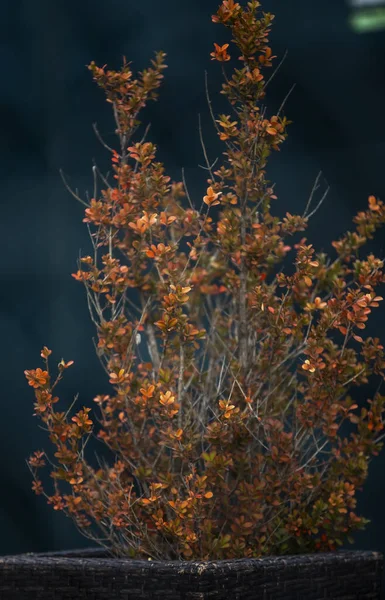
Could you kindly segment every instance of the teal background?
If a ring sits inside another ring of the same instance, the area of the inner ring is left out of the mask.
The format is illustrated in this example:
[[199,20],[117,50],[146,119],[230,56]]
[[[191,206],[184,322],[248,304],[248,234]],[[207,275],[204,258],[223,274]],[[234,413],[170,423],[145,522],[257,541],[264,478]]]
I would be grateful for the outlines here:
[[[222,80],[219,66],[209,60],[214,41],[225,44],[228,31],[210,21],[220,2],[211,0],[134,2],[127,0],[89,3],[84,0],[3,0],[0,24],[1,75],[0,84],[0,332],[1,345],[0,440],[0,550],[2,554],[63,549],[89,545],[62,514],[56,513],[31,491],[31,478],[25,460],[34,449],[49,448],[51,444],[33,416],[33,396],[22,371],[39,366],[42,345],[53,349],[53,364],[63,358],[76,361],[58,390],[66,407],[79,392],[79,404],[91,405],[94,395],[110,390],[94,352],[92,338],[95,333],[89,318],[83,287],[72,278],[79,252],[89,249],[88,231],[82,222],[83,208],[66,192],[58,171],[62,167],[70,184],[84,196],[87,189],[92,193],[93,158],[104,173],[109,169],[109,156],[95,137],[91,124],[95,122],[108,143],[115,143],[112,114],[85,65],[92,60],[119,69],[122,55],[133,61],[134,70],[147,67],[155,49],[167,52],[167,68],[158,103],[151,103],[143,115],[143,122],[152,122],[149,139],[159,145],[158,159],[165,162],[169,176],[179,181],[184,166],[191,195],[199,202],[205,189],[205,172],[197,166],[204,163],[197,129],[200,112],[209,155],[213,159],[224,150],[214,133],[205,99],[204,70],[208,71],[210,93],[217,113],[227,110],[219,91]],[[294,0],[283,2],[265,0],[264,7],[277,15],[271,39],[274,52],[281,59],[287,49],[288,55],[270,87],[267,99],[273,113],[295,83],[295,88],[286,105],[286,115],[293,120],[286,143],[270,162],[269,173],[279,197],[276,210],[302,211],[319,170],[323,172],[320,194],[329,184],[330,194],[310,227],[309,238],[318,249],[329,249],[330,240],[342,234],[357,211],[364,208],[370,193],[385,198],[384,161],[385,151],[385,32],[356,35],[348,26],[350,8],[341,0]],[[359,511],[373,521],[358,537],[355,547],[385,551],[385,452],[372,463],[366,487],[359,497]],[[371,333],[385,335],[383,312],[373,318]],[[380,233],[372,249],[384,257],[384,231]],[[371,395],[371,389],[360,391],[360,402]]]

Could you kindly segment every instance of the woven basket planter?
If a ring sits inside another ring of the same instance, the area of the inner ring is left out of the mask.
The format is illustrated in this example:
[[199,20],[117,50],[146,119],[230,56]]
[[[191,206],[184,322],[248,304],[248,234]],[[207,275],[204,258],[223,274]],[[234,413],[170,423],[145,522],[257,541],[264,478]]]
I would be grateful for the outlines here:
[[335,553],[203,562],[151,561],[106,558],[102,550],[89,549],[81,551],[44,554],[28,554],[0,558],[0,600],[119,600],[161,599],[168,600],[302,600],[380,600],[383,568],[383,555],[377,552],[361,551],[343,551]]

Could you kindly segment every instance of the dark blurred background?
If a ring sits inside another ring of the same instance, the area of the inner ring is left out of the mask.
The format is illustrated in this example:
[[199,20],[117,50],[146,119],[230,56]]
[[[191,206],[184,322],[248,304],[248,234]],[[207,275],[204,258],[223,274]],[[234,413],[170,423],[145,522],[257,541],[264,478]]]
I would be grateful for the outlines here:
[[[210,21],[220,0],[172,0],[136,2],[129,0],[87,2],[80,0],[3,0],[0,25],[1,63],[0,103],[1,283],[0,315],[1,359],[0,476],[0,554],[53,550],[90,545],[66,517],[57,513],[31,491],[31,477],[25,461],[33,450],[52,447],[32,414],[34,398],[22,371],[40,366],[40,351],[44,344],[53,350],[53,366],[62,358],[75,361],[58,390],[66,407],[78,391],[80,404],[92,405],[93,397],[110,389],[95,354],[92,339],[95,332],[90,321],[83,287],[71,277],[80,251],[89,251],[88,232],[82,221],[84,208],[66,191],[58,171],[62,168],[72,186],[84,197],[87,189],[92,196],[92,165],[94,159],[104,174],[110,167],[108,152],[98,143],[91,125],[96,122],[107,143],[115,144],[113,115],[85,65],[92,60],[119,69],[124,54],[137,71],[147,67],[155,49],[166,51],[168,67],[158,103],[151,103],[141,119],[152,124],[148,139],[159,145],[158,159],[165,163],[169,176],[180,181],[183,166],[191,195],[201,202],[206,176],[198,131],[199,112],[211,161],[224,150],[214,133],[205,98],[204,71],[208,71],[209,89],[216,113],[227,110],[219,91],[222,81],[220,65],[209,60],[214,41],[225,43],[228,31]],[[271,84],[267,99],[272,111],[277,109],[295,83],[284,113],[295,122],[289,127],[289,140],[272,159],[269,168],[270,180],[275,181],[281,209],[302,212],[318,172],[322,171],[320,194],[330,185],[330,194],[310,226],[309,237],[317,249],[329,249],[330,241],[344,232],[357,210],[365,208],[370,193],[385,198],[384,160],[385,138],[385,0],[352,0],[350,5],[342,0],[263,0],[264,9],[277,15],[271,38],[277,65],[287,49],[287,57]],[[366,531],[356,536],[355,548],[385,550],[385,451],[371,463],[368,483],[359,497],[358,512],[372,520]],[[370,332],[385,335],[385,324],[379,313],[374,318]],[[384,257],[384,232],[380,232],[373,249]]]

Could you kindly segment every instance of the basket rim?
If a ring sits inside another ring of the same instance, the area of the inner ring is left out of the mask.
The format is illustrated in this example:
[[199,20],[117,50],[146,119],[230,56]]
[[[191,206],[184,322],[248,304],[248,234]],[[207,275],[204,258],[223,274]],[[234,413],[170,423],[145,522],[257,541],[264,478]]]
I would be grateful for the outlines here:
[[103,557],[104,548],[83,548],[85,549],[37,553],[27,553],[15,555],[0,556],[0,569],[12,566],[46,568],[51,565],[60,566],[67,568],[83,568],[96,569],[102,567],[107,570],[118,569],[126,572],[139,570],[143,571],[166,570],[177,571],[181,573],[207,573],[218,569],[233,570],[241,570],[259,567],[263,568],[281,565],[285,567],[303,565],[339,563],[355,564],[365,562],[379,563],[383,568],[384,560],[384,554],[378,551],[358,550],[345,550],[322,553],[315,553],[280,556],[269,556],[258,558],[225,559],[204,561],[168,560],[151,560],[124,558]]

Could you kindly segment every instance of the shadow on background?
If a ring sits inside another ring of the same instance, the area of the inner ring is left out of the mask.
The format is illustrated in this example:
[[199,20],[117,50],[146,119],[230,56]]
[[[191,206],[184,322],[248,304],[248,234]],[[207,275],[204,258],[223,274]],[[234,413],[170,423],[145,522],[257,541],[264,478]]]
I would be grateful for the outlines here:
[[[221,154],[223,148],[215,136],[205,99],[204,70],[208,71],[210,92],[216,113],[227,110],[219,91],[222,81],[220,68],[209,60],[214,40],[225,44],[227,31],[210,22],[220,0],[196,0],[192,3],[169,0],[138,3],[116,0],[90,5],[73,0],[39,1],[4,0],[1,37],[0,179],[2,216],[0,221],[1,269],[0,321],[2,380],[0,436],[1,443],[0,554],[52,550],[89,545],[66,517],[55,512],[31,491],[31,478],[25,460],[33,450],[51,445],[33,417],[33,395],[22,372],[40,365],[40,351],[44,344],[53,350],[54,360],[75,360],[58,390],[65,407],[79,391],[79,403],[89,404],[94,396],[110,389],[95,355],[92,340],[95,333],[89,318],[83,287],[72,278],[80,248],[85,253],[90,245],[83,219],[83,208],[67,193],[58,173],[62,167],[71,185],[84,197],[86,189],[92,191],[92,159],[104,173],[110,168],[109,156],[96,139],[91,124],[95,122],[108,143],[115,144],[114,127],[111,111],[85,66],[92,60],[119,69],[122,55],[133,61],[134,70],[146,68],[156,49],[167,52],[165,79],[158,103],[151,103],[141,119],[152,124],[148,138],[159,146],[158,157],[172,178],[180,181],[183,166],[191,196],[200,203],[205,187],[205,172],[196,165],[204,163],[198,135],[198,112],[201,117],[210,160]],[[385,29],[354,31],[351,19],[356,8],[338,0],[292,0],[288,3],[265,0],[264,9],[277,14],[271,40],[279,61],[288,49],[288,54],[268,93],[271,110],[277,110],[290,88],[297,84],[286,105],[286,116],[295,122],[289,127],[289,139],[270,164],[269,173],[279,197],[277,209],[302,212],[318,172],[323,171],[323,190],[330,184],[330,195],[310,227],[309,239],[317,249],[329,249],[330,241],[344,232],[357,210],[364,208],[370,193],[385,198],[384,166],[385,134]],[[385,452],[372,462],[368,482],[359,498],[358,512],[373,521],[357,538],[356,547],[385,551],[385,520],[382,507],[385,500]],[[377,313],[371,329],[385,338],[384,320]],[[380,232],[373,249],[384,257],[384,232]]]

